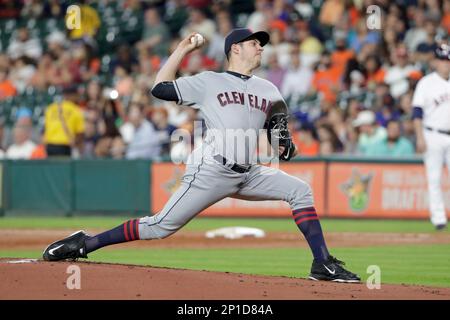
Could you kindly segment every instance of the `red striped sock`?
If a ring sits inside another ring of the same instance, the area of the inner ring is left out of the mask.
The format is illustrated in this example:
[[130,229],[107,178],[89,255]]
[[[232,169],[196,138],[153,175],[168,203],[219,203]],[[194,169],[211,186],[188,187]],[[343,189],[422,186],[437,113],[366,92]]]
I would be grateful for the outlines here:
[[94,251],[102,247],[115,244],[120,243],[131,241],[138,240],[140,239],[139,230],[139,223],[140,219],[133,219],[128,221],[112,229],[97,235],[89,238],[85,241],[87,253]]
[[297,209],[292,212],[294,220],[298,227],[305,237],[310,247],[313,254],[315,260],[320,261],[326,261],[329,255],[328,250],[325,243],[322,230],[318,216],[314,207],[308,207],[304,208]]
[[139,219],[135,219],[127,221],[123,225],[123,230],[125,238],[126,241],[130,241],[139,240]]

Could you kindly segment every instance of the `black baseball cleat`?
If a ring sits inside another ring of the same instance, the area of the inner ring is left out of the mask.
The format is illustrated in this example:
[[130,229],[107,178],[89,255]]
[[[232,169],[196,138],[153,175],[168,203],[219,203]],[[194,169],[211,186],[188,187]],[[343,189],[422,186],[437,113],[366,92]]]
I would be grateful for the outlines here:
[[46,261],[74,260],[81,258],[88,258],[86,252],[85,241],[89,236],[84,231],[80,230],[72,234],[68,237],[64,239],[55,242],[51,244],[44,250],[43,255],[43,259]]
[[324,262],[318,262],[315,260],[313,261],[310,274],[309,279],[317,281],[321,280],[322,281],[345,282],[346,283],[359,283],[361,280],[358,275],[354,274],[342,267],[345,263],[339,260],[332,256],[329,256],[328,260]]
[[447,225],[445,224],[438,224],[440,225],[436,225],[435,228],[437,231],[441,231],[446,229],[447,227]]

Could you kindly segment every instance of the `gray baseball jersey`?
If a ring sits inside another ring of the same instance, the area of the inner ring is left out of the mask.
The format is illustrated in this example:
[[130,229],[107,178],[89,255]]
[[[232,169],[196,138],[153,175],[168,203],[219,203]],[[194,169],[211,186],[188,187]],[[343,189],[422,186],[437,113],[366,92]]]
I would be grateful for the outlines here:
[[211,145],[211,152],[222,155],[226,158],[240,164],[246,164],[255,163],[258,131],[263,128],[267,114],[270,110],[272,101],[283,100],[277,88],[270,82],[256,76],[248,77],[227,73],[219,73],[207,71],[196,75],[177,79],[174,83],[179,99],[178,103],[200,109],[208,129],[205,143]]
[[[193,76],[179,78],[173,82],[178,96],[178,103],[200,109],[208,129],[203,145],[192,152],[191,157],[192,161],[188,161],[181,185],[158,214],[140,219],[139,232],[141,239],[154,239],[166,237],[178,230],[200,212],[223,198],[230,197],[248,200],[282,200],[288,202],[293,210],[305,208],[313,206],[312,190],[308,184],[296,177],[291,176],[276,168],[255,164],[258,131],[263,128],[272,103],[283,99],[277,88],[270,82],[255,76],[249,77],[235,73],[219,73],[206,71]],[[234,164],[245,165],[246,172],[238,172],[233,169]],[[226,162],[222,163],[214,157],[219,154]]]

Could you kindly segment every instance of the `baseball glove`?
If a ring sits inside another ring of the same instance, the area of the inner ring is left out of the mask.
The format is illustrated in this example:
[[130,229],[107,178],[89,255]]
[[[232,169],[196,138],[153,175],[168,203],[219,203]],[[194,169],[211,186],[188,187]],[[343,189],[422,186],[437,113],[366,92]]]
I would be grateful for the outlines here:
[[285,161],[289,161],[294,154],[295,146],[292,141],[292,137],[288,129],[288,120],[289,116],[287,113],[287,107],[283,101],[278,101],[273,104],[271,109],[268,115],[268,120],[266,124],[267,133],[267,137],[271,145],[274,142],[278,142],[278,146],[282,146],[285,147],[283,153],[279,155],[279,159]]

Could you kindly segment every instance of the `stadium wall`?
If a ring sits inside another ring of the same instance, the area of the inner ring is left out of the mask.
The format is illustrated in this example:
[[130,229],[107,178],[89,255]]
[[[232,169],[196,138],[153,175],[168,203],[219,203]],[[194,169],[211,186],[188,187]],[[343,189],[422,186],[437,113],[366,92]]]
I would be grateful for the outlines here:
[[95,160],[66,160],[62,160],[14,161],[3,161],[1,164],[3,168],[3,215],[82,215],[86,214],[137,215],[148,214],[150,207],[150,170],[151,162],[147,161]]
[[[0,161],[0,215],[84,215],[97,214],[141,216],[160,211],[166,202],[179,185],[184,171],[184,165],[176,165],[170,162],[157,163],[141,160],[61,160],[11,161]],[[279,164],[281,169],[310,183],[313,189],[316,209],[322,217],[428,219],[428,196],[425,172],[422,162],[419,158],[397,160],[374,158],[337,157],[302,158],[292,162]],[[290,210],[287,204],[280,201],[246,201],[227,197],[203,212],[205,216],[290,217]],[[450,177],[446,172],[443,178],[443,191],[447,209],[450,209]]]

